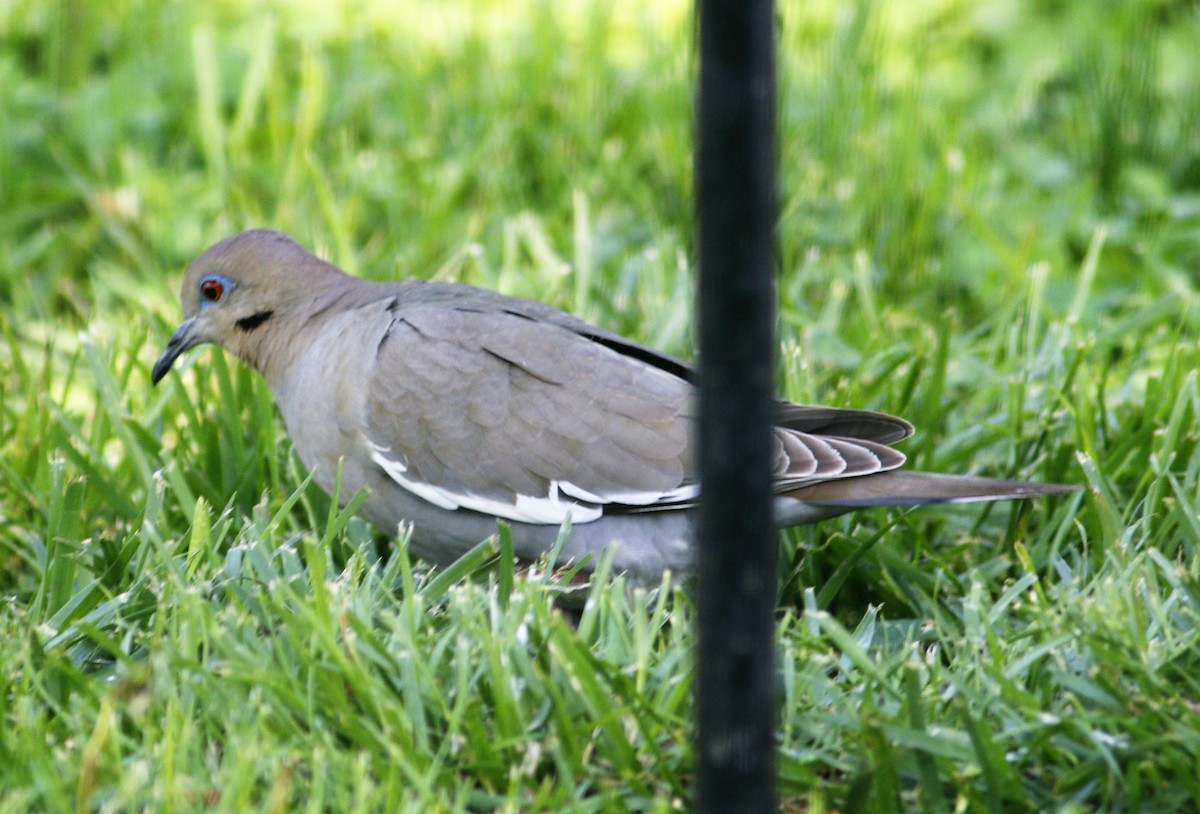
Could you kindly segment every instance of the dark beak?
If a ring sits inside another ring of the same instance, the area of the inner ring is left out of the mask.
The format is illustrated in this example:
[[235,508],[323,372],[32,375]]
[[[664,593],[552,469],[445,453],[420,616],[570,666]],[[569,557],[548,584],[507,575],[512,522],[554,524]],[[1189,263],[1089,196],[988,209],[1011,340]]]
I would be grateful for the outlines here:
[[155,364],[152,371],[152,383],[156,385],[166,374],[178,357],[184,352],[200,342],[193,334],[195,318],[184,320],[169,340],[164,351]]

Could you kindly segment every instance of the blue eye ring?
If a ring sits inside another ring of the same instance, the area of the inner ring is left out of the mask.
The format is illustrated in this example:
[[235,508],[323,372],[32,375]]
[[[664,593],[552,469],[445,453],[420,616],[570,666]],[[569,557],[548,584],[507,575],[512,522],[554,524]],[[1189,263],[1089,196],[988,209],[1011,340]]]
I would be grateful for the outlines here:
[[206,277],[200,281],[199,288],[200,297],[203,301],[211,303],[219,301],[225,295],[225,287],[223,283],[219,278],[213,277]]
[[197,292],[200,303],[202,309],[222,301],[237,285],[235,281],[218,274],[210,274],[205,276],[199,281]]

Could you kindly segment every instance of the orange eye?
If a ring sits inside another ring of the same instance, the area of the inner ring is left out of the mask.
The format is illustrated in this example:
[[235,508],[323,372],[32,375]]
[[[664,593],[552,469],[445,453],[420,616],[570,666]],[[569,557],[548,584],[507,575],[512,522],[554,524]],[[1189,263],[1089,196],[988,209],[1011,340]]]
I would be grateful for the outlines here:
[[224,291],[224,287],[221,282],[215,279],[209,278],[201,281],[199,288],[200,295],[205,300],[209,302],[216,302],[222,298]]

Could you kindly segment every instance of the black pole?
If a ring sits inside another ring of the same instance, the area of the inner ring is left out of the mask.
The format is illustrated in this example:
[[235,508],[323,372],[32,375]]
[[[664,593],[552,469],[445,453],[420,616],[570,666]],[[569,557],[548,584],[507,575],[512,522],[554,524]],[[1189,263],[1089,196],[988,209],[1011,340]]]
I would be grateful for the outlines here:
[[770,490],[773,409],[774,325],[775,117],[773,0],[699,0],[699,98],[695,170],[699,227],[700,473],[703,490],[699,515],[699,659],[697,676],[699,812],[774,812],[774,756],[773,651],[777,542]]

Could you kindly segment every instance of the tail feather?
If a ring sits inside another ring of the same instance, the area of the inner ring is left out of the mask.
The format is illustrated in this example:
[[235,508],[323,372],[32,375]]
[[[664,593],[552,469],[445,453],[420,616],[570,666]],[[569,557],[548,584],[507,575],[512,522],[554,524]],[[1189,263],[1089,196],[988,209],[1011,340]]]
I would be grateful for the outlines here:
[[912,506],[925,504],[956,503],[1028,498],[1079,491],[1077,486],[1019,481],[906,470],[894,470],[867,476],[826,481],[790,491],[782,495],[808,504],[849,509],[876,506]]
[[797,404],[781,401],[776,404],[776,420],[777,426],[810,434],[838,436],[850,440],[864,440],[891,445],[911,436],[915,430],[910,423],[898,417],[871,411]]

